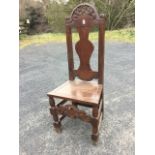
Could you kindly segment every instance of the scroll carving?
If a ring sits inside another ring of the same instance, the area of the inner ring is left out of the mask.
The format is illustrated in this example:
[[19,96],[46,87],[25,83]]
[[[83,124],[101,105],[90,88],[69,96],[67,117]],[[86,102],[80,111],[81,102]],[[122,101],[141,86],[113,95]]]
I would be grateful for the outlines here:
[[66,106],[53,107],[53,110],[51,111],[56,111],[57,114],[60,114],[65,115],[72,118],[78,118],[86,122],[87,122],[91,123],[91,119],[92,120],[90,116],[88,116],[85,112],[78,109],[74,106],[72,105],[64,105]]
[[71,16],[72,20],[76,20],[80,17],[83,16],[87,16],[87,15],[92,17],[92,19],[98,19],[99,17],[99,16],[95,8],[96,7],[94,7],[91,5],[87,3],[82,4],[79,5],[72,11]]

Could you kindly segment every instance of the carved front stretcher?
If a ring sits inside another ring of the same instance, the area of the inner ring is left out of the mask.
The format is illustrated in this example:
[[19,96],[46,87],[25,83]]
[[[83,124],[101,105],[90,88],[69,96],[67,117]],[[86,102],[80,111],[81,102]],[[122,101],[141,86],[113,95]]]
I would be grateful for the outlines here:
[[[54,121],[54,126],[57,130],[61,128],[61,121],[67,116],[75,119],[77,118],[89,123],[92,125],[92,139],[97,141],[99,134],[99,125],[103,117],[104,105],[103,93],[104,93],[103,89],[104,57],[104,36],[105,20],[104,16],[99,16],[95,8],[87,3],[84,3],[77,6],[72,12],[70,17],[66,19],[66,35],[67,51],[68,61],[69,77],[69,81],[67,81],[63,84],[47,94],[49,96],[50,106],[50,111],[53,117]],[[98,70],[96,71],[92,70],[90,63],[91,56],[94,50],[94,44],[90,41],[89,36],[90,32],[94,26],[99,29],[98,42]],[[79,35],[79,39],[75,45],[75,50],[79,56],[80,64],[76,70],[74,67],[73,51],[72,36],[72,28],[76,29]],[[92,116],[87,114],[86,112],[78,109],[78,105],[87,107],[92,108]],[[59,98],[63,100],[56,105],[54,99]],[[93,79],[97,79],[97,82],[92,81]],[[72,104],[67,104],[69,100]],[[77,80],[76,77],[80,79],[81,80]]]

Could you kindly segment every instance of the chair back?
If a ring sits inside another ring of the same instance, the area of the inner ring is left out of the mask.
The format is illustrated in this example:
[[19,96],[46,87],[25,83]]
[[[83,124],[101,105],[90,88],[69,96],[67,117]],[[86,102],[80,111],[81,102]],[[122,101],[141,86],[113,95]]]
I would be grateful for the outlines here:
[[[74,80],[76,76],[79,78],[83,80],[89,81],[94,79],[98,79],[98,84],[103,84],[104,70],[104,41],[105,23],[105,19],[103,15],[99,16],[94,6],[91,5],[87,3],[82,3],[74,8],[69,18],[66,18],[66,32],[67,52],[68,58],[69,74],[69,78],[70,80]],[[91,56],[94,50],[94,46],[90,40],[89,39],[89,34],[94,27],[96,27],[98,31],[98,70],[94,72],[91,68],[90,61]],[[75,28],[79,34],[79,40],[75,45],[75,49],[79,57],[80,63],[79,67],[78,69],[74,69],[73,48],[72,33],[72,29]]]

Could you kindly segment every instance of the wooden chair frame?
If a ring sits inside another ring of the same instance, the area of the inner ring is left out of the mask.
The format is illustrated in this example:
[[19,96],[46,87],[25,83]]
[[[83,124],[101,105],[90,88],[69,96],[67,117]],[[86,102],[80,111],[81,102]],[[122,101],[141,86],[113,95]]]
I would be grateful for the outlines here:
[[[98,104],[95,104],[91,103],[70,98],[63,97],[55,95],[54,95],[50,93],[47,94],[49,98],[50,106],[50,112],[53,117],[54,121],[53,125],[57,130],[58,132],[61,128],[61,121],[66,117],[64,116],[68,116],[72,118],[78,118],[82,120],[83,121],[90,123],[92,126],[92,140],[96,141],[98,140],[100,123],[103,118],[104,112],[104,93],[103,84],[104,78],[103,80],[104,74],[104,42],[105,22],[105,18],[103,15],[99,16],[95,8],[89,4],[87,3],[83,3],[79,5],[72,11],[72,12],[70,17],[66,19],[66,35],[67,49],[68,61],[69,75],[69,79],[70,81],[74,81],[76,76],[82,80],[87,81],[89,81],[94,79],[98,79],[98,84],[102,86],[101,92]],[[94,47],[93,46],[91,42],[89,41],[88,37],[90,29],[95,26],[98,27],[99,32],[98,39],[98,71],[92,71],[89,61]],[[75,48],[79,57],[80,61],[80,65],[78,69],[76,71],[74,68],[73,50],[72,37],[72,28],[76,28],[79,33],[80,40],[76,43]],[[92,116],[87,115],[84,111],[78,109],[78,105],[81,105],[92,108]],[[60,102],[56,106],[54,98],[59,98],[64,99]],[[64,105],[67,101],[71,101],[73,103],[69,105]],[[84,54],[83,49],[85,49],[85,53]]]

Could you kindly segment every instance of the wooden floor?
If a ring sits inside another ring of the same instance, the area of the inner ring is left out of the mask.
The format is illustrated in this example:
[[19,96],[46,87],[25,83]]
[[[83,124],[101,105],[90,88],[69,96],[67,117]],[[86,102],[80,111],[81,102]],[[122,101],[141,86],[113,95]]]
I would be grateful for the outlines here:
[[55,89],[47,94],[50,95],[58,97],[63,97],[67,99],[71,99],[84,102],[89,102],[94,104],[98,104],[99,102],[100,97],[102,90],[102,85],[97,83],[98,82],[92,81],[91,82],[79,80],[75,80],[73,81],[67,81],[63,84],[59,86]]

